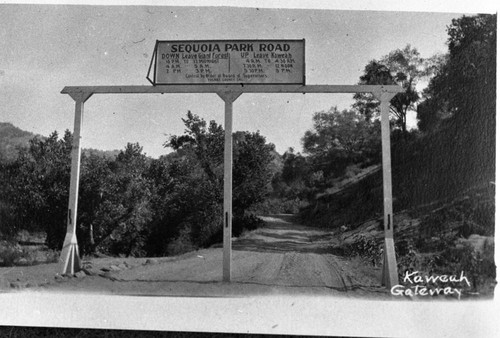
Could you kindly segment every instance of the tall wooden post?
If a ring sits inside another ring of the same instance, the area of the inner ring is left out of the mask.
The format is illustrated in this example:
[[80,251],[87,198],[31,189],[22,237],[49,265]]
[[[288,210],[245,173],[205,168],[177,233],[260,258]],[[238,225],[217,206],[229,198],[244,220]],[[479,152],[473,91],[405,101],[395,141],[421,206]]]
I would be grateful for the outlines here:
[[81,153],[81,132],[83,121],[83,116],[84,102],[93,94],[83,93],[70,94],[75,101],[75,114],[72,151],[70,185],[69,201],[68,205],[67,222],[67,230],[60,259],[62,264],[61,271],[62,274],[73,274],[81,269],[81,263],[78,248],[76,233],[77,208],[79,184]]
[[381,93],[374,93],[380,101],[381,119],[382,155],[383,181],[384,211],[384,258],[382,280],[382,285],[384,285],[389,289],[398,284],[398,275],[394,244],[393,233],[394,226],[393,221],[393,209],[392,186],[390,130],[389,116],[390,112],[389,107],[390,101],[395,94],[382,91]]
[[225,132],[224,155],[224,183],[223,232],[223,282],[231,282],[231,265],[232,253],[231,249],[232,227],[232,169],[233,161],[232,126],[233,114],[232,107],[233,103],[241,94],[241,92],[226,92],[217,94],[225,101]]

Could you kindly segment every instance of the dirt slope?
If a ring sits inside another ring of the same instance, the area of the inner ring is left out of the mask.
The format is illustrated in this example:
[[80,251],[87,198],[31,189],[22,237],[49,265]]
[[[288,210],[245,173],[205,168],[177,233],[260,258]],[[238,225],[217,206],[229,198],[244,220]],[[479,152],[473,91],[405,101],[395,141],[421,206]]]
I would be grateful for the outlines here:
[[[110,294],[131,295],[221,296],[235,296],[273,294],[289,294],[359,296],[384,296],[388,293],[380,285],[380,270],[371,267],[358,260],[347,260],[328,253],[337,240],[330,232],[320,229],[316,229],[295,224],[291,215],[280,215],[271,217],[263,217],[266,223],[266,227],[250,232],[232,242],[232,283],[222,283],[222,250],[220,246],[202,250],[177,257],[154,259],[137,259],[119,258],[97,259],[85,263],[89,275],[78,278],[61,278],[31,289],[46,291],[94,292]],[[9,280],[30,275],[29,270],[16,275],[15,268],[5,275]],[[47,265],[47,270],[53,269],[51,265]],[[41,267],[31,267],[32,271]]]

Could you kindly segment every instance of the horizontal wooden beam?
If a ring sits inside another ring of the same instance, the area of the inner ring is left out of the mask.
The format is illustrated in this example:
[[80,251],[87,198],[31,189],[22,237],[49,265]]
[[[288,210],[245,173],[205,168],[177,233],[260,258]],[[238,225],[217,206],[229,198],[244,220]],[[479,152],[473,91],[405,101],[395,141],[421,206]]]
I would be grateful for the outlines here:
[[61,93],[73,95],[78,93],[95,94],[153,94],[157,93],[161,94],[166,93],[214,93],[229,92],[252,93],[352,93],[395,93],[404,92],[403,88],[397,85],[289,85],[285,84],[277,85],[271,85],[267,84],[263,85],[258,84],[236,85],[217,85],[208,84],[204,85],[169,85],[147,86],[70,86],[64,87]]

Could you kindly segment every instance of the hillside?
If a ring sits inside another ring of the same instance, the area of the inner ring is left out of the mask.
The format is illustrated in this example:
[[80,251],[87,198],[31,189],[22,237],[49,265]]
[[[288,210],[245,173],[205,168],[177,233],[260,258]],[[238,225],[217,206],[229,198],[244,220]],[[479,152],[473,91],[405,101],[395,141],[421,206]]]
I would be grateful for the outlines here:
[[[487,151],[471,153],[474,148],[452,146],[457,139],[450,130],[442,129],[442,133],[418,140],[412,145],[406,145],[406,150],[410,149],[412,156],[403,156],[403,152],[393,152],[394,237],[400,281],[404,280],[404,271],[418,271],[428,274],[459,274],[463,271],[470,278],[473,285],[472,295],[492,296],[496,281],[496,269],[494,259],[495,209],[495,186],[491,166],[491,159],[486,158]],[[381,266],[384,235],[382,221],[383,196],[382,189],[382,172],[375,167],[363,170],[357,175],[340,177],[333,186],[316,195],[315,201],[301,211],[301,219],[306,225],[333,230],[341,240],[333,253],[347,257],[360,256],[375,266]],[[425,156],[429,158],[439,158],[439,161],[421,160]],[[463,167],[469,168],[467,176]],[[440,168],[454,168],[454,170],[444,170]],[[468,125],[465,130],[472,130]],[[471,134],[464,133],[464,138]],[[476,160],[480,165],[473,165]],[[394,149],[402,148],[396,145]]]
[[[8,122],[0,122],[0,163],[11,162],[17,158],[20,148],[28,147],[31,139],[37,136],[42,139],[47,138],[44,136],[38,135],[21,129]],[[102,150],[89,148],[81,150],[83,154],[90,156],[91,154],[111,159],[115,158],[121,150]]]
[[38,135],[36,135],[30,132],[22,130],[16,127],[12,124],[7,122],[0,122],[0,163],[14,161],[17,157],[20,148],[29,146],[29,140]]

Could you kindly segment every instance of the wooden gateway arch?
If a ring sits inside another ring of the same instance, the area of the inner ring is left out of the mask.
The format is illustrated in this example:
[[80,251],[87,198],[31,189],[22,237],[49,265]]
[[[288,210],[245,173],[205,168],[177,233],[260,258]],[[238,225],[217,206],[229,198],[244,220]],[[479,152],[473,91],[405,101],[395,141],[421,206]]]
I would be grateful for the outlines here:
[[[398,92],[404,92],[402,87],[395,85],[305,85],[305,80],[301,83],[230,83],[226,84],[220,83],[158,84],[157,79],[156,71],[152,86],[69,86],[64,88],[61,93],[70,95],[75,102],[75,112],[71,166],[70,187],[67,221],[67,230],[60,259],[62,274],[73,274],[81,269],[81,265],[76,234],[77,208],[79,184],[81,153],[81,132],[83,124],[84,104],[93,94],[156,94],[179,93],[211,93],[216,94],[224,101],[225,105],[224,182],[224,208],[222,274],[223,281],[231,282],[231,270],[232,202],[232,143],[233,103],[241,95],[245,93],[371,93],[380,101],[381,123],[384,211],[384,263],[382,279],[382,284],[389,288],[398,284],[398,275],[393,236],[393,201],[392,194],[389,110],[390,101]],[[246,46],[245,54],[254,46],[244,39],[245,43],[230,45],[225,42],[220,49],[238,47],[240,52],[242,46]],[[267,40],[264,48],[275,48],[280,45],[273,40]],[[156,69],[160,66],[158,42],[155,48],[156,59],[154,63]],[[205,49],[214,48],[214,41],[204,42]],[[282,70],[273,62],[273,73]],[[260,60],[264,52],[254,57]],[[281,44],[281,49],[286,49],[286,44]],[[230,49],[226,55],[231,58]],[[204,45],[198,45],[200,51]],[[236,67],[233,63],[233,72]],[[241,80],[238,74],[237,80]],[[214,60],[217,55],[213,54]],[[191,48],[196,45],[192,43]]]

